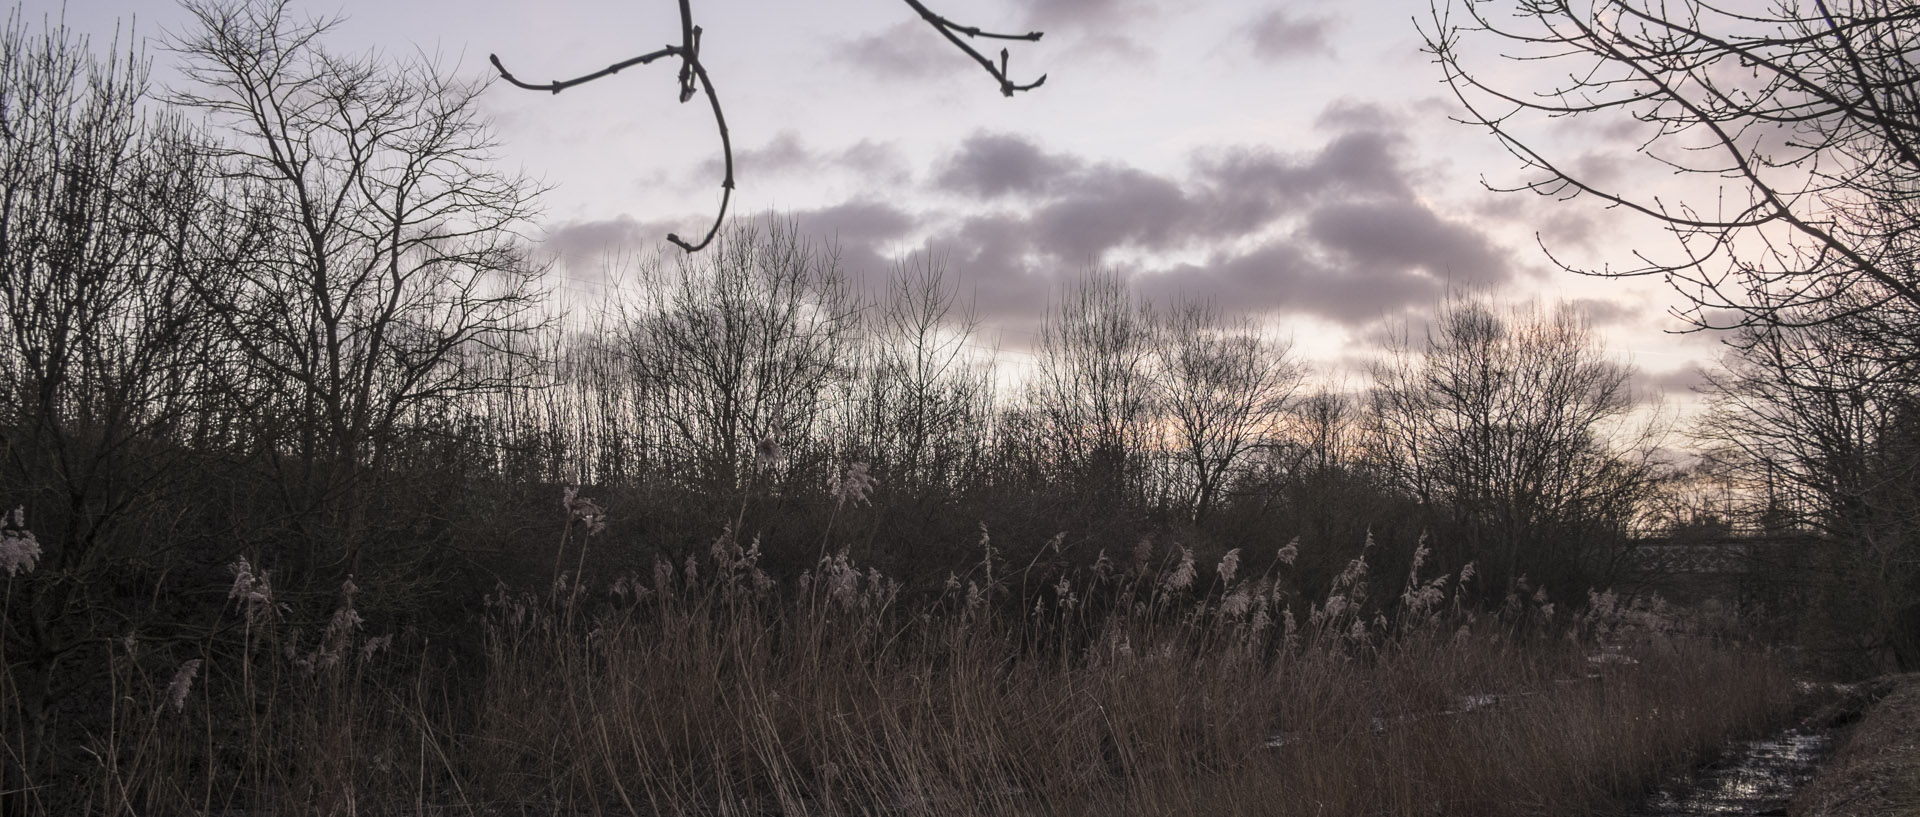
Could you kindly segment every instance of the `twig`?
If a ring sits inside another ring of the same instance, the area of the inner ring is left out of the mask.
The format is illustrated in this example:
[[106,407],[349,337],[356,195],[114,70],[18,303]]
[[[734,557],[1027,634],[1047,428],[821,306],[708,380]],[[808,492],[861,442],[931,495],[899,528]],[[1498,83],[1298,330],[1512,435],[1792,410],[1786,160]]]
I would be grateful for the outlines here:
[[1000,63],[996,65],[956,34],[964,34],[970,37],[1038,42],[1044,34],[1037,31],[1024,34],[1011,34],[987,32],[976,27],[960,25],[934,12],[917,0],[903,0],[945,38],[977,62],[998,81],[1003,96],[1012,97],[1016,92],[1031,90],[1042,85],[1048,77],[1044,74],[1030,84],[1016,84],[1009,79],[1007,67],[1010,53],[1003,48],[1000,53]]

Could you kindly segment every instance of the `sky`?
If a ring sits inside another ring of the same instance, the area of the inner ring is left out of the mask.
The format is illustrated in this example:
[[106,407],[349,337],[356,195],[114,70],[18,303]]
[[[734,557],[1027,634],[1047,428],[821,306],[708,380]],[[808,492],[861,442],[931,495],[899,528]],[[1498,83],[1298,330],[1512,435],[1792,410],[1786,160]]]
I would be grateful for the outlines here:
[[[940,257],[980,319],[980,343],[1018,352],[1032,346],[1046,307],[1066,284],[1093,268],[1126,273],[1139,293],[1161,302],[1200,298],[1256,318],[1290,341],[1323,381],[1357,384],[1386,333],[1418,328],[1451,290],[1573,304],[1587,315],[1615,357],[1635,365],[1638,395],[1683,406],[1720,347],[1710,334],[1675,334],[1680,296],[1657,281],[1588,278],[1557,268],[1540,246],[1580,265],[1633,265],[1633,253],[1672,245],[1648,224],[1590,203],[1486,190],[1522,179],[1517,162],[1482,131],[1450,120],[1459,109],[1422,44],[1420,21],[1431,27],[1428,0],[1312,0],[1193,3],[1168,0],[932,0],[928,5],[961,23],[999,32],[1044,31],[1041,42],[1007,42],[1015,81],[1047,75],[1044,87],[1005,99],[993,79],[897,0],[691,0],[695,21],[705,29],[702,50],[734,137],[737,185],[732,218],[784,217],[837,250],[846,271],[874,287],[909,252]],[[554,284],[573,301],[601,297],[627,260],[663,249],[665,234],[702,235],[719,201],[720,149],[704,100],[677,105],[676,67],[661,61],[553,95],[496,84],[482,98],[498,132],[500,159],[551,187],[530,237],[553,261]],[[302,13],[343,18],[327,41],[336,50],[433,59],[462,76],[487,77],[492,52],[522,79],[537,82],[583,74],[679,39],[677,6],[670,0],[295,0]],[[65,0],[66,25],[102,41],[130,30],[155,53],[157,84],[175,83],[159,45],[188,18],[169,0]],[[1632,133],[1549,122],[1524,123],[1603,176],[1628,184],[1683,184],[1634,167]],[[30,21],[63,14],[59,0],[31,0],[20,7]],[[1487,54],[1486,69],[1516,76],[1527,69]]]

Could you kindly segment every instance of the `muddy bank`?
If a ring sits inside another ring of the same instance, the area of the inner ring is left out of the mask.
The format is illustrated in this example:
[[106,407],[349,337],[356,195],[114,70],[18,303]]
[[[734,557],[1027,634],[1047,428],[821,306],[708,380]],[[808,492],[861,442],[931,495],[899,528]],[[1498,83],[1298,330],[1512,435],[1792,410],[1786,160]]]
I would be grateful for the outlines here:
[[1914,817],[1920,814],[1920,673],[1879,679],[1863,686],[1857,721],[1843,710],[1834,717],[1845,730],[1838,733],[1839,748],[1807,787],[1796,796],[1787,812],[1794,817]]

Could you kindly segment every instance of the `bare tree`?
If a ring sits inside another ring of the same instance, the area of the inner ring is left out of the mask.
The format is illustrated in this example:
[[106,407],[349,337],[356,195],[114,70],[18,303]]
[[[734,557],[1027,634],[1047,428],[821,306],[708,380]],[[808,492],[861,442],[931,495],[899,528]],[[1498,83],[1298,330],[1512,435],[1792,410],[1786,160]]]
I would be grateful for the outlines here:
[[676,478],[730,495],[746,486],[750,474],[772,472],[772,468],[753,470],[756,459],[769,466],[786,458],[821,418],[823,396],[847,366],[859,307],[832,253],[802,239],[791,225],[770,220],[767,225],[737,224],[709,252],[696,258],[682,257],[669,266],[656,261],[641,273],[646,287],[625,328],[627,361],[642,391],[642,412],[665,431],[659,438]]
[[860,450],[851,456],[876,459],[897,489],[957,490],[961,478],[979,466],[991,423],[993,390],[991,362],[980,360],[973,345],[976,323],[970,311],[958,304],[959,290],[940,257],[924,251],[897,265],[888,283],[888,290],[870,322],[866,358],[857,378],[845,383],[851,391],[847,405]]
[[1211,304],[1186,304],[1172,309],[1164,316],[1157,357],[1161,414],[1166,416],[1171,454],[1181,477],[1192,485],[1188,503],[1195,521],[1204,520],[1219,502],[1221,493],[1244,457],[1272,436],[1303,376],[1303,370],[1289,358],[1287,346],[1263,337],[1248,319],[1229,324]]
[[1150,308],[1133,296],[1117,274],[1093,272],[1083,276],[1050,313],[1042,329],[1039,354],[1028,397],[1044,430],[1044,443],[1050,465],[1112,499],[1135,495],[1144,486],[1149,442],[1152,436],[1157,384],[1153,373],[1156,321]]
[[1467,558],[1480,559],[1489,576],[1507,578],[1532,568],[1535,578],[1567,578],[1577,571],[1586,544],[1577,533],[1622,533],[1650,476],[1649,439],[1622,435],[1622,420],[1630,409],[1627,368],[1608,361],[1582,319],[1567,306],[1548,314],[1521,308],[1502,315],[1482,301],[1447,302],[1422,345],[1397,338],[1386,361],[1376,365],[1366,441],[1376,466],[1430,508],[1442,511],[1466,538]]
[[[1677,239],[1678,255],[1662,259],[1643,249],[1635,266],[1586,271],[1619,276],[1654,275],[1668,280],[1693,303],[1683,314],[1697,326],[1807,322],[1891,306],[1908,315],[1920,309],[1920,281],[1913,231],[1920,200],[1920,6],[1885,0],[1787,0],[1761,7],[1727,7],[1705,2],[1528,0],[1517,3],[1450,2],[1438,4],[1424,35],[1470,122],[1486,129],[1523,165],[1528,175],[1512,188],[1557,197],[1589,196],[1649,217]],[[1698,198],[1675,198],[1584,161],[1558,137],[1577,124],[1632,134],[1649,171],[1680,174],[1700,186]],[[1865,294],[1848,307],[1832,303],[1838,293]],[[1534,127],[1540,121],[1559,121],[1550,132]]]
[[[1697,426],[1702,442],[1715,447],[1740,490],[1735,496],[1742,518],[1819,531],[1828,544],[1819,548],[1819,571],[1809,579],[1818,592],[1821,624],[1855,648],[1877,657],[1919,635],[1902,618],[1920,605],[1920,486],[1920,389],[1903,367],[1859,353],[1858,323],[1843,319],[1799,327],[1752,327],[1709,385],[1709,410]],[[1910,646],[1898,658],[1908,670],[1920,664]]]
[[408,413],[473,393],[507,387],[492,368],[475,366],[481,350],[511,350],[510,339],[533,327],[539,270],[528,262],[513,232],[532,214],[535,189],[527,180],[491,168],[493,141],[476,105],[481,86],[449,80],[430,62],[386,63],[371,56],[351,58],[329,52],[320,42],[334,21],[295,19],[288,0],[189,1],[197,26],[173,44],[190,85],[173,93],[172,102],[208,114],[223,136],[217,156],[230,180],[229,201],[252,225],[244,252],[230,260],[231,279],[198,284],[196,290],[284,400],[281,407],[292,414],[291,472],[332,515],[348,570],[358,564],[368,473],[379,473],[390,440]]

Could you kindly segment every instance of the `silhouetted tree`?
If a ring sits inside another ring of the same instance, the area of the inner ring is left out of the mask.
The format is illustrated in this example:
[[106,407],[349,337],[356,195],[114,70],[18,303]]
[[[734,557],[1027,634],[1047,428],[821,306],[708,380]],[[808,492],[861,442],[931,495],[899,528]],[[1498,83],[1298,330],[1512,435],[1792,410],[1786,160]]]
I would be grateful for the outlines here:
[[1448,534],[1463,538],[1459,543],[1438,542],[1444,548],[1466,545],[1459,558],[1479,561],[1484,574],[1497,581],[1528,573],[1535,579],[1562,585],[1581,582],[1586,550],[1624,533],[1651,478],[1649,439],[1624,434],[1623,422],[1630,409],[1627,368],[1604,359],[1602,349],[1578,314],[1564,306],[1546,315],[1531,307],[1501,314],[1483,300],[1454,300],[1444,305],[1423,344],[1397,338],[1388,360],[1375,366],[1366,440],[1374,462],[1392,480],[1452,524]]
[[1135,298],[1118,275],[1094,272],[1083,276],[1050,311],[1041,331],[1040,348],[1027,395],[1036,420],[1042,424],[1041,439],[1049,464],[1060,476],[1085,489],[1103,502],[1137,503],[1147,489],[1148,443],[1157,434],[1152,422],[1158,399],[1152,359],[1156,346],[1156,319],[1149,307]]
[[736,224],[706,253],[665,263],[657,261],[640,273],[644,286],[623,330],[631,374],[641,386],[639,412],[661,428],[662,464],[677,481],[738,500],[739,492],[784,478],[793,456],[804,453],[824,409],[824,397],[851,365],[859,305],[833,253],[799,236],[792,225],[770,219],[766,225]]
[[514,339],[537,325],[538,275],[513,233],[533,212],[534,186],[491,166],[493,142],[476,104],[481,85],[451,81],[432,63],[341,57],[320,42],[334,22],[296,20],[287,0],[189,1],[195,25],[173,44],[189,85],[171,95],[173,103],[208,114],[219,133],[217,156],[232,183],[224,196],[252,227],[242,254],[228,260],[229,276],[194,289],[279,398],[268,412],[279,426],[265,448],[294,492],[294,503],[319,511],[305,520],[310,540],[338,550],[320,557],[354,573],[361,561],[373,475],[380,473],[405,419],[468,395],[511,387],[498,368],[475,365],[485,352],[512,351]]
[[1209,516],[1246,456],[1271,437],[1304,373],[1289,357],[1287,346],[1263,337],[1248,319],[1229,324],[1211,304],[1185,304],[1166,311],[1158,347],[1156,371],[1159,379],[1160,410],[1166,419],[1172,459],[1181,480],[1191,486],[1186,501],[1196,522]]
[[1820,574],[1812,577],[1821,613],[1813,629],[1871,655],[1883,655],[1902,636],[1902,612],[1920,602],[1920,486],[1920,390],[1908,366],[1858,352],[1873,330],[1849,318],[1805,325],[1752,327],[1726,359],[1726,370],[1709,381],[1709,410],[1698,426],[1704,442],[1717,447],[1739,485],[1746,518],[1809,528],[1827,536],[1818,559]]

